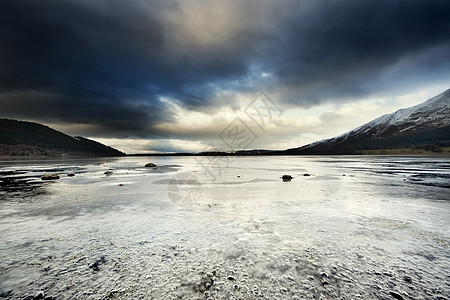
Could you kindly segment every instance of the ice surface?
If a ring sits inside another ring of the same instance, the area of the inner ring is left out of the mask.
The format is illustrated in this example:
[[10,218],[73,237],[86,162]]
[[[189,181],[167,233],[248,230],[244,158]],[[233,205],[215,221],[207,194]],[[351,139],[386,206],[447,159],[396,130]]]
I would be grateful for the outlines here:
[[[189,298],[194,299],[274,299],[393,299],[392,292],[409,299],[448,299],[450,295],[450,201],[450,161],[448,156],[400,156],[390,157],[384,156],[284,157],[230,157],[227,164],[209,164],[216,158],[176,157],[99,159],[46,161],[0,161],[0,296],[15,299],[38,295],[60,299],[154,298],[161,299]],[[59,173],[62,179],[44,183],[39,177],[45,173]],[[280,177],[287,173],[295,177],[289,182],[283,182]],[[148,162],[157,163],[157,169],[143,167]],[[103,174],[106,170],[114,171],[110,177]],[[74,177],[65,176],[71,172],[75,173]]]

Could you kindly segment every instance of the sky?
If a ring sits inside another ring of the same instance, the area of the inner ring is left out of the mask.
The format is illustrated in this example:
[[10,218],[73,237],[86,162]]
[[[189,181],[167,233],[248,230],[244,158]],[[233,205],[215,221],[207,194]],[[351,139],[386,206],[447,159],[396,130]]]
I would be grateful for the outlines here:
[[341,134],[386,113],[417,104],[450,88],[450,0],[347,0],[249,1],[131,0],[3,0],[0,6],[0,117],[39,122],[66,133],[91,138],[130,153],[201,151],[215,149],[230,151],[238,149],[283,149],[297,147],[322,139]]

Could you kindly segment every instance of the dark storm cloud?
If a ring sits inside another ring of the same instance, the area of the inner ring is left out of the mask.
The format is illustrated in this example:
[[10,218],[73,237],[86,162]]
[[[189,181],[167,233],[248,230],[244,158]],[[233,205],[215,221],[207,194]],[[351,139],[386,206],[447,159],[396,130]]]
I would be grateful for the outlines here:
[[[46,121],[95,125],[103,135],[140,137],[159,135],[152,125],[171,120],[171,112],[159,98],[173,98],[188,109],[210,110],[233,104],[217,95],[220,90],[257,93],[261,88],[276,92],[280,102],[309,106],[321,101],[349,99],[392,87],[398,79],[413,85],[424,71],[429,81],[450,73],[450,65],[446,62],[450,56],[450,1],[227,1],[220,2],[162,1],[85,1],[81,0],[55,1],[6,0],[2,2],[0,12],[0,112],[1,116]],[[263,80],[260,75],[263,72],[273,75]]]
[[[450,20],[447,16],[450,12],[450,2],[446,1],[317,1],[288,22],[280,42],[274,44],[275,52],[284,54],[271,65],[269,60],[269,67],[275,69],[280,79],[280,83],[297,87],[291,94],[301,101],[317,101],[324,98],[358,96],[383,87],[376,85],[378,78],[404,60],[417,67],[414,71],[421,73],[421,69],[430,64],[435,68],[447,60],[450,54]],[[419,57],[428,54],[428,61],[422,62]],[[447,63],[443,70],[448,74],[450,69]],[[396,76],[410,76],[399,71]]]
[[[177,35],[176,28],[170,28],[162,18],[167,11],[178,11],[177,4],[173,2],[114,1],[96,2],[99,6],[85,2],[75,1],[3,1],[0,15],[0,33],[3,40],[1,52],[0,86],[2,115],[7,116],[45,120],[47,115],[64,122],[81,122],[107,126],[115,133],[118,123],[123,130],[130,129],[134,135],[137,127],[147,132],[151,125],[163,120],[170,121],[170,115],[158,98],[162,96],[176,98],[188,107],[200,107],[208,104],[208,98],[214,89],[210,82],[218,81],[225,82],[246,74],[248,55],[233,52],[248,51],[244,41],[215,49],[204,48],[186,49],[168,46],[168,41]],[[17,92],[30,90],[51,94],[50,99],[38,98],[18,98]],[[58,99],[54,94],[62,95]]]
[[[152,109],[146,115],[141,107],[150,106],[155,113],[162,109],[148,83],[142,77],[149,78],[153,74],[147,74],[152,61],[140,60],[136,42],[141,37],[137,33],[127,49],[128,34],[134,34],[114,17],[69,1],[13,1],[3,3],[0,15],[0,31],[3,41],[0,54],[1,63],[0,72],[1,112],[11,116],[47,120],[58,119],[63,122],[87,123],[110,127],[110,130],[143,128],[156,122],[162,117],[159,113],[152,114]],[[147,38],[139,45],[151,53],[157,51],[162,39],[155,25],[150,20],[148,29],[143,29]]]

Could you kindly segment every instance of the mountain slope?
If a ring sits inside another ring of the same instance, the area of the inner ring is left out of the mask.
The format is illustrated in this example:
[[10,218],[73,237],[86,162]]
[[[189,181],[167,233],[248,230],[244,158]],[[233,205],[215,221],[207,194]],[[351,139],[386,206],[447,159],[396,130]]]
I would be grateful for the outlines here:
[[0,155],[18,156],[56,155],[65,154],[85,156],[120,156],[125,154],[115,149],[94,141],[81,137],[72,137],[48,127],[37,123],[5,119],[0,119]]
[[285,153],[292,154],[350,154],[360,150],[387,149],[395,149],[415,147],[435,147],[450,146],[450,89],[418,105],[404,109],[401,109],[393,113],[384,115],[370,122],[352,130],[342,135],[329,139],[320,141],[298,148],[288,149]]

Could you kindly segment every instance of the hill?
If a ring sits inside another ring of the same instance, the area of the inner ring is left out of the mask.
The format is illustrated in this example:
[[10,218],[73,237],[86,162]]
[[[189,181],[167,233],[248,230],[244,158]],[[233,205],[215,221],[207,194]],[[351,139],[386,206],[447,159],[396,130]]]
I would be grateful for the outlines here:
[[[418,105],[404,109],[401,109],[393,113],[384,115],[370,122],[339,136],[333,138],[320,141],[297,148],[289,149],[284,152],[288,154],[371,154],[370,150],[415,149],[422,149],[434,152],[439,152],[444,147],[450,147],[450,89]],[[381,154],[376,152],[371,152]]]
[[0,156],[58,156],[62,155],[87,156],[121,156],[125,154],[115,149],[92,140],[78,136],[74,137],[65,134],[55,130],[47,126],[31,122],[6,119],[0,119]]

